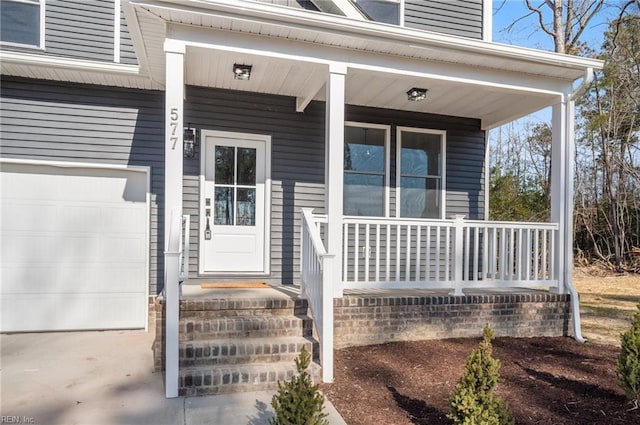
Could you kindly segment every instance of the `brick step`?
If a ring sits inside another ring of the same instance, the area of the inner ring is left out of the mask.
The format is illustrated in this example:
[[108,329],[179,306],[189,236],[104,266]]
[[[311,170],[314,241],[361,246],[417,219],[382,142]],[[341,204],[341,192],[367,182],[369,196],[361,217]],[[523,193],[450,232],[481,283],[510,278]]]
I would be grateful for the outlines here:
[[180,341],[210,340],[221,339],[245,338],[280,337],[307,336],[311,335],[312,329],[312,320],[307,316],[240,316],[238,317],[227,317],[196,319],[181,319],[179,325]]
[[309,309],[305,306],[298,306],[300,307],[278,308],[258,308],[238,310],[219,310],[215,309],[195,310],[181,310],[180,315],[181,319],[200,319],[224,317],[244,317],[267,316],[288,316],[292,315],[301,316],[307,315]]
[[[277,382],[288,380],[297,373],[293,361],[284,363],[259,363],[232,365],[225,365],[206,367],[197,367],[181,368],[179,376],[179,396],[197,396],[252,391],[273,390],[277,389]],[[310,366],[308,371],[313,378],[314,382],[320,382],[321,370],[320,366],[314,362]]]
[[179,348],[180,367],[204,366],[209,365],[230,365],[237,364],[287,362],[293,365],[295,358],[304,346],[311,353],[318,352],[314,347],[315,341],[302,337],[281,337],[279,338],[244,338],[224,340],[206,341],[195,340],[181,342]]
[[188,299],[180,301],[181,318],[190,319],[199,319],[221,317],[258,316],[276,316],[299,315],[306,315],[308,311],[308,304],[306,300],[296,299],[285,299],[279,298],[275,299],[223,299],[214,298],[212,299]]

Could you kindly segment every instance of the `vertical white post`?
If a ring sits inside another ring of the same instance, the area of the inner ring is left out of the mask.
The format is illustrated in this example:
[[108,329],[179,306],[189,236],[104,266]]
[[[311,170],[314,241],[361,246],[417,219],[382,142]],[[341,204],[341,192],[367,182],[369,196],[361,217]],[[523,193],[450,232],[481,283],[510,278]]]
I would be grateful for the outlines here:
[[464,245],[464,215],[456,215],[453,217],[454,223],[454,289],[453,295],[459,296],[463,295],[462,287],[463,283],[463,273],[464,253],[463,249]]
[[321,354],[322,376],[323,382],[328,383],[333,383],[333,371],[334,355],[333,351],[334,327],[333,306],[334,282],[333,280],[335,275],[334,270],[337,257],[333,255],[327,255],[323,257],[323,277],[321,294],[322,298],[322,331],[320,346]]
[[344,138],[345,85],[346,64],[331,64],[329,68],[329,75],[326,85],[326,118],[325,142],[326,156],[325,160],[326,174],[325,182],[326,190],[325,207],[328,218],[327,250],[329,254],[334,255],[332,278],[335,297],[341,297],[343,289],[341,276],[342,266],[342,231],[343,209],[343,174]]
[[559,223],[559,230],[552,246],[555,260],[553,263],[554,277],[558,279],[557,293],[570,293],[571,300],[574,338],[580,342],[584,342],[581,332],[581,324],[578,294],[573,285],[572,280],[573,254],[573,188],[575,152],[574,127],[574,114],[575,102],[569,98],[563,98],[561,102],[553,107],[552,116],[552,164],[551,187],[551,220]]
[[165,131],[165,198],[164,209],[165,225],[164,229],[165,241],[165,278],[164,282],[165,294],[165,389],[167,398],[178,397],[178,333],[179,311],[179,247],[171,246],[170,242],[174,241],[176,236],[171,234],[179,229],[174,227],[182,215],[183,143],[182,137],[183,121],[184,77],[184,61],[185,45],[168,40],[165,41],[166,63]]
[[555,273],[551,278],[558,280],[558,285],[557,292],[564,293],[565,266],[566,253],[572,252],[572,248],[566,245],[566,229],[567,225],[566,218],[567,216],[566,193],[569,182],[566,181],[568,164],[567,159],[566,143],[567,129],[566,115],[567,105],[564,97],[560,102],[552,107],[552,142],[551,165],[551,221],[559,224],[558,234],[555,238],[555,243],[552,248],[554,257]]

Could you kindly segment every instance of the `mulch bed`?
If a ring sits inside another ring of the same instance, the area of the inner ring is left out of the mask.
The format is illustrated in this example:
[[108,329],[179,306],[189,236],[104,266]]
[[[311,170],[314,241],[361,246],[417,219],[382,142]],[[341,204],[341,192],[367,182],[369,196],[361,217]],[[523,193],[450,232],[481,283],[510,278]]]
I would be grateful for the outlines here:
[[[495,357],[502,361],[501,381],[496,392],[506,400],[517,424],[640,424],[640,409],[631,410],[622,390],[616,385],[615,362],[620,349],[614,346],[593,344],[580,344],[569,338],[498,338],[493,341]],[[465,360],[480,339],[452,339],[443,340],[393,343],[337,350],[335,354],[335,383],[320,385],[323,392],[338,410],[349,425],[392,424],[448,424],[449,400],[463,371]]]

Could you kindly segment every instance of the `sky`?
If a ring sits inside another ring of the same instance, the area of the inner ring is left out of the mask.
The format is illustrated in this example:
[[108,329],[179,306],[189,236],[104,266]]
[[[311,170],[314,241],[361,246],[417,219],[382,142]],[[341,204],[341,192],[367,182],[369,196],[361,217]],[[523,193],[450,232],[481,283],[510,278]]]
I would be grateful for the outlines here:
[[[493,41],[496,42],[553,51],[553,42],[550,36],[542,32],[539,28],[537,16],[531,15],[525,4],[525,0],[493,0]],[[602,44],[604,32],[607,28],[607,21],[616,16],[616,8],[612,7],[600,12],[592,21],[581,39],[586,42],[593,48],[598,50]],[[517,20],[519,20],[511,31],[506,31],[507,27]],[[532,5],[540,5],[544,0],[531,0]],[[551,23],[551,15],[548,14],[546,22]],[[545,5],[542,10],[549,10]]]
[[[554,50],[553,39],[540,29],[537,16],[531,15],[525,4],[525,0],[493,0],[493,41],[495,42],[520,46],[550,51]],[[581,38],[581,40],[587,42],[590,47],[597,51],[602,45],[604,32],[608,27],[607,22],[618,14],[617,8],[611,7],[599,13],[593,20]],[[528,122],[550,122],[551,116],[551,109],[547,108],[522,119],[514,123],[517,128]],[[530,0],[533,5],[540,5],[545,0]],[[551,15],[547,12],[545,23],[551,23]],[[517,20],[512,30],[507,32],[508,27]],[[491,138],[496,137],[497,130],[492,130]],[[619,0],[612,0],[612,4]],[[546,5],[543,10],[548,11]]]

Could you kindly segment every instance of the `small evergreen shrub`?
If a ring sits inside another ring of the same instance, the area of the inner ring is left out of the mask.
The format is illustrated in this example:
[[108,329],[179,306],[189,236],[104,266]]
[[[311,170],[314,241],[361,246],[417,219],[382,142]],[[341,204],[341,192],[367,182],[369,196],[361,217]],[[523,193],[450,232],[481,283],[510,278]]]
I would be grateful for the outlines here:
[[[640,407],[640,312],[635,313],[631,328],[621,335],[621,351],[617,359],[616,372],[619,384],[624,390],[629,400],[633,403],[636,408]],[[640,302],[637,307],[640,310]]]
[[324,398],[318,390],[318,385],[313,385],[310,374],[305,370],[309,367],[311,359],[311,354],[303,347],[295,362],[298,374],[283,384],[278,381],[278,392],[273,396],[271,404],[275,410],[276,416],[268,421],[270,425],[328,425],[327,414],[323,412],[324,402]]
[[505,403],[501,398],[494,395],[494,389],[499,380],[500,361],[492,357],[492,341],[494,334],[489,326],[485,325],[483,332],[483,339],[466,360],[464,374],[457,384],[455,392],[450,401],[451,411],[447,416],[455,425],[510,425],[515,423]]

